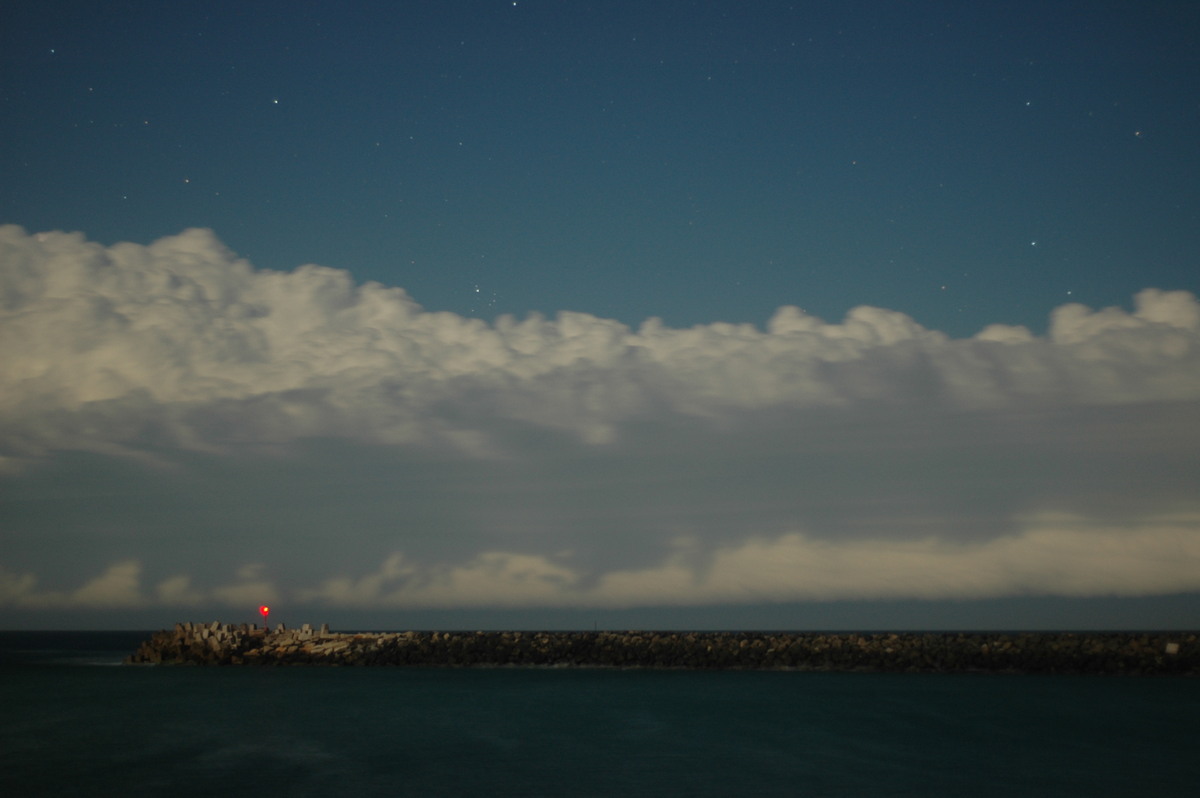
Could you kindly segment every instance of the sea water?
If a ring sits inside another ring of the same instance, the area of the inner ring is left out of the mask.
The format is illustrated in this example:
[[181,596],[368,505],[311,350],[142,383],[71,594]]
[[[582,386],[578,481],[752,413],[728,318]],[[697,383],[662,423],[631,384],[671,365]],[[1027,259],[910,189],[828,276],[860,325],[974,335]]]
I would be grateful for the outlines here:
[[0,794],[4,795],[513,796],[1186,796],[1200,795],[1200,679],[1172,678],[585,669],[227,668],[121,666],[120,661],[146,633],[0,633]]

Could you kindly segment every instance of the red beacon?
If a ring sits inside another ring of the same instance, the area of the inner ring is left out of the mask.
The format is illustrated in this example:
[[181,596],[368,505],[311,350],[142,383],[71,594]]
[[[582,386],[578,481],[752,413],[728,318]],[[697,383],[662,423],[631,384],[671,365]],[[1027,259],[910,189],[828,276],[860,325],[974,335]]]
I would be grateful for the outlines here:
[[264,605],[259,607],[259,612],[264,619],[268,617],[270,610],[268,606]]

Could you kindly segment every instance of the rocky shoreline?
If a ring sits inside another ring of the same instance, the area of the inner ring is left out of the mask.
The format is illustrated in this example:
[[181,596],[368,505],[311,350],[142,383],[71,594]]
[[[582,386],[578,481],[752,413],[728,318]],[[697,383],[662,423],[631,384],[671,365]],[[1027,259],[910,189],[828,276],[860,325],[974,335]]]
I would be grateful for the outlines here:
[[773,632],[528,632],[440,632],[334,633],[326,627],[289,630],[280,625],[273,630],[215,622],[175,624],[174,629],[157,632],[124,661],[129,664],[237,666],[254,665],[480,667],[506,666],[802,670],[806,671],[981,672],[1133,675],[1200,675],[1200,637],[1195,633],[795,633]]

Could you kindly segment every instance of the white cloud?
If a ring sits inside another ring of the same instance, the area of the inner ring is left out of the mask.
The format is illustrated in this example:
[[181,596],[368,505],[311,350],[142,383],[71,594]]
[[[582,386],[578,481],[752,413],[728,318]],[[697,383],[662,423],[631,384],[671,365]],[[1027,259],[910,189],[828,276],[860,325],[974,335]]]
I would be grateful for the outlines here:
[[419,566],[394,553],[378,571],[356,580],[343,577],[297,595],[304,602],[364,608],[405,607],[564,606],[611,607],[902,598],[973,599],[1010,595],[1135,596],[1200,590],[1200,515],[1152,517],[1128,528],[1064,514],[1028,518],[1021,533],[972,544],[937,539],[829,541],[798,533],[751,540],[716,550],[702,563],[685,551],[649,568],[608,572],[593,584],[570,567],[545,556],[489,552],[459,566]]
[[165,579],[156,587],[155,594],[159,603],[169,606],[198,606],[204,603],[205,597],[203,593],[193,588],[190,576],[181,574]]
[[578,574],[544,556],[490,551],[482,553],[464,564],[421,567],[405,562],[400,554],[390,556],[378,571],[355,580],[344,577],[328,580],[316,589],[299,591],[298,598],[304,601],[316,601],[338,606],[365,608],[392,607],[512,606],[551,605],[565,600],[572,604],[571,588],[578,582]]
[[301,591],[299,598],[304,601],[315,600],[326,602],[334,606],[368,607],[382,603],[385,589],[389,589],[397,582],[404,582],[417,576],[418,572],[416,568],[405,563],[401,554],[393,554],[384,561],[379,570],[356,579],[344,576],[327,579],[316,589]]
[[233,608],[256,606],[275,603],[279,600],[279,593],[273,582],[264,577],[265,567],[262,563],[248,563],[236,568],[237,582],[216,587],[211,590],[211,601]]
[[289,273],[258,271],[231,254],[209,231],[191,230],[146,246],[122,244],[106,248],[70,233],[27,234],[13,225],[0,227],[0,456],[15,458],[58,448],[137,450],[164,446],[209,450],[327,436],[392,443],[440,441],[493,454],[495,425],[508,422],[570,432],[585,442],[611,443],[622,424],[653,416],[712,418],[743,409],[921,403],[956,409],[1040,403],[1105,403],[1200,398],[1200,306],[1188,292],[1143,291],[1133,312],[1068,305],[1053,312],[1049,337],[1039,340],[1020,328],[990,326],[973,339],[951,340],[892,310],[855,307],[840,324],[829,324],[789,307],[779,309],[764,331],[749,325],[713,324],[675,331],[651,319],[635,332],[620,323],[577,313],[486,322],[424,311],[401,289],[355,282],[343,271],[308,265]]
[[[1035,594],[1140,595],[1200,589],[1196,583],[1200,382],[1200,304],[1190,292],[1144,289],[1130,311],[1067,305],[1053,311],[1046,337],[1019,327],[990,325],[970,339],[952,339],[892,310],[859,306],[837,324],[782,306],[764,327],[718,323],[674,330],[651,318],[637,329],[579,312],[486,322],[422,310],[401,288],[356,284],[346,272],[309,265],[288,273],[257,271],[201,229],[142,245],[101,246],[73,233],[32,234],[8,225],[0,231],[0,485],[0,534],[8,572],[0,569],[0,607],[243,607],[285,601],[346,607],[579,606]],[[80,563],[114,563],[90,582],[80,577]],[[37,577],[81,588],[43,590]]]
[[[280,592],[268,583],[245,581],[212,589],[206,594],[192,588],[190,577],[177,576],[161,582],[155,593],[164,605],[197,607],[216,604],[243,609],[263,603],[366,609],[505,607],[617,607],[885,599],[981,599],[1015,595],[1056,596],[1149,596],[1200,590],[1200,514],[1155,516],[1125,526],[1055,513],[1026,519],[1019,533],[970,544],[939,539],[830,541],[797,532],[719,547],[700,559],[686,544],[657,564],[646,568],[613,570],[592,581],[561,557],[496,551],[484,552],[461,563],[422,564],[393,553],[369,574],[326,579],[316,587]],[[127,561],[113,564],[104,573],[70,593],[36,593],[34,577],[1,574],[0,606],[98,608],[146,606],[139,588],[140,563]]]
[[87,583],[69,597],[69,603],[74,605],[102,607],[135,607],[144,603],[139,589],[141,565],[138,561],[124,561],[109,567],[100,577]]
[[32,574],[13,575],[0,567],[0,606],[12,606],[43,609],[54,608],[87,608],[91,609],[132,608],[143,606],[145,602],[139,588],[142,564],[135,560],[127,560],[112,564],[101,574],[72,591],[38,591],[37,586],[38,579]]
[[112,564],[98,576],[87,581],[78,588],[70,591],[38,589],[38,578],[32,574],[12,574],[0,566],[0,606],[39,609],[132,609],[157,605],[187,607],[220,605],[241,608],[278,601],[279,593],[271,582],[246,577],[246,573],[258,573],[258,567],[243,568],[238,582],[205,590],[194,588],[191,575],[179,574],[162,580],[148,597],[142,590],[143,564],[138,560],[124,560]]
[[1128,529],[1072,516],[1031,518],[1023,532],[979,543],[958,543],[936,539],[833,542],[795,533],[768,540],[755,540],[717,551],[708,567],[700,571],[670,561],[656,568],[607,574],[596,591],[597,598],[628,604],[656,604],[900,598],[945,599],[989,598],[1008,595],[1131,596],[1200,590],[1200,515],[1147,519]]

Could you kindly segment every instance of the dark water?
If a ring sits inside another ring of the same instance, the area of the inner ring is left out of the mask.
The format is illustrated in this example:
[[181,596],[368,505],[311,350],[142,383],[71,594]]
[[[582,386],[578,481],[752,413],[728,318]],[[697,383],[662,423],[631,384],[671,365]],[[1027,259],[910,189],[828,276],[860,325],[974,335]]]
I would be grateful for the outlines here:
[[250,795],[527,796],[1195,796],[1200,788],[1200,679],[535,669],[228,669],[127,667],[117,664],[145,635],[138,633],[0,633],[0,795],[129,795],[161,790],[168,796]]

